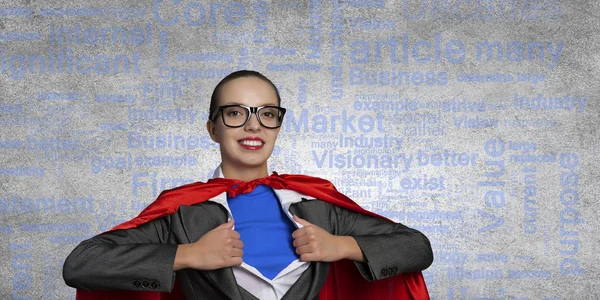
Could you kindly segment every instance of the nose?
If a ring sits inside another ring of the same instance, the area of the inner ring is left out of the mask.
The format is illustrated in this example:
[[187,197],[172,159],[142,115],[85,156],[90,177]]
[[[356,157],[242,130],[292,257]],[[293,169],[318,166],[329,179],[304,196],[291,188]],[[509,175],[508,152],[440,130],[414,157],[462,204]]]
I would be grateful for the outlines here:
[[260,121],[259,123],[258,118],[255,113],[251,113],[249,120],[246,123],[244,127],[246,131],[259,131],[261,128]]

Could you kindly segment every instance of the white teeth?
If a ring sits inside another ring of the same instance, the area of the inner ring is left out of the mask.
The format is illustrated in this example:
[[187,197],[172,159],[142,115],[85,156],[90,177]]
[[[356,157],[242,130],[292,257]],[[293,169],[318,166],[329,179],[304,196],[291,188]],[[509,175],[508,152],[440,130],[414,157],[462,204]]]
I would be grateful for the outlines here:
[[243,140],[242,139],[241,144],[249,146],[261,146],[262,144],[262,142],[257,140]]

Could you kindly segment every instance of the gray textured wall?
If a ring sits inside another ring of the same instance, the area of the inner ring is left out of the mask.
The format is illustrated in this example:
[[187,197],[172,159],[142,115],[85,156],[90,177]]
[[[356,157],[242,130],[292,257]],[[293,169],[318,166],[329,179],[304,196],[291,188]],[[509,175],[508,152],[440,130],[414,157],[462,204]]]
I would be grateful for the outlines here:
[[221,77],[235,69],[255,69],[267,75],[278,85],[289,113],[269,166],[281,173],[305,173],[327,178],[362,206],[427,233],[437,254],[434,265],[424,273],[433,299],[598,299],[598,239],[591,229],[598,228],[597,171],[599,69],[598,32],[598,1],[534,0],[385,0],[237,2],[147,1],[5,1],[0,2],[0,151],[3,157],[0,169],[0,253],[2,260],[0,290],[3,299],[74,299],[74,290],[62,284],[61,263],[77,243],[136,215],[163,189],[194,181],[205,181],[218,163],[218,146],[210,141],[204,128],[211,90]]

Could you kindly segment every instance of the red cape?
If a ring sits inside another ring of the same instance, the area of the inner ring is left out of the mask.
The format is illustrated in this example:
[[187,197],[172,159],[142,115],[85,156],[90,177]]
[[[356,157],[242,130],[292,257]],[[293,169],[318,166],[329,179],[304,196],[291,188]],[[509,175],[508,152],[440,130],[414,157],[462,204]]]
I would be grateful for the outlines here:
[[[430,300],[422,272],[406,273],[371,282],[364,279],[351,261],[346,260],[331,263],[327,280],[320,293],[319,300],[358,299],[364,300],[381,299]],[[199,182],[190,184],[162,192],[157,199],[140,213],[137,217],[110,230],[114,230],[134,228],[149,221],[169,215],[177,211],[180,205],[191,205],[204,202],[222,193],[231,189],[233,180],[220,178],[210,179],[207,183]],[[338,192],[331,182],[320,178],[302,175],[274,174],[267,178],[274,179],[269,185],[277,189],[289,189],[315,198],[359,213],[392,221],[384,217],[363,209],[353,201],[344,195]],[[160,292],[136,291],[95,291],[77,290],[77,300],[134,300],[138,299],[151,300],[180,300],[185,299],[176,280],[172,293]]]

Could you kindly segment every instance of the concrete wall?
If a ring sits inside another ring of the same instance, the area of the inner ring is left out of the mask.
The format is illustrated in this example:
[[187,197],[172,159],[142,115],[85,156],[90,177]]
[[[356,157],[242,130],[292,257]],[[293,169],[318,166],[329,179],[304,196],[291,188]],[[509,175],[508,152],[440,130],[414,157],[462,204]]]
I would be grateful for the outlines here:
[[0,290],[3,299],[74,299],[74,290],[64,285],[61,275],[62,261],[79,242],[138,214],[161,190],[196,181],[205,181],[219,162],[218,145],[209,140],[205,128],[211,91],[220,78],[237,69],[257,69],[277,83],[288,113],[269,166],[280,173],[305,173],[330,179],[341,190],[364,207],[425,232],[432,242],[437,260],[424,274],[433,299],[593,299],[598,297],[598,237],[592,230],[598,228],[597,183],[599,64],[597,1],[534,0],[385,0],[236,2],[180,1],[5,1],[0,2],[0,156],[0,254],[2,258]]

